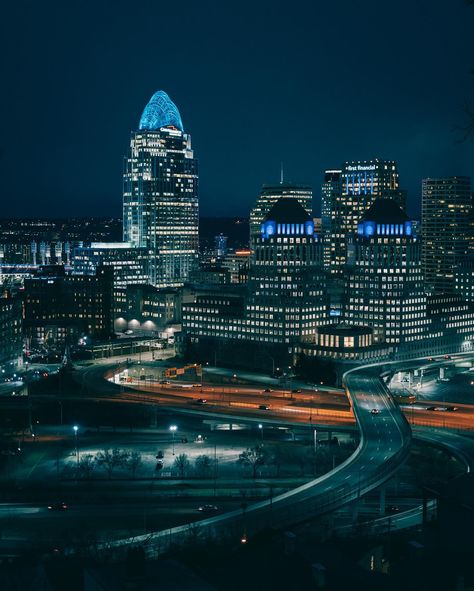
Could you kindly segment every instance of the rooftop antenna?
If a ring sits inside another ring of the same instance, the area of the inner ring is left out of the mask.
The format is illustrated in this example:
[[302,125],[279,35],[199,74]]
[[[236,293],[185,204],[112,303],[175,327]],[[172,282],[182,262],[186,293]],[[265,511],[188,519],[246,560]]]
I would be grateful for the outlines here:
[[284,177],[283,162],[281,162],[280,180],[280,184],[283,184],[284,182]]

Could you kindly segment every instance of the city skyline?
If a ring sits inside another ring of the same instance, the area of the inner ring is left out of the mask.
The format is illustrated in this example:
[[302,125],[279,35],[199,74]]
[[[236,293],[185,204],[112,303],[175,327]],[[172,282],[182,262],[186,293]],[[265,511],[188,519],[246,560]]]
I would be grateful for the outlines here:
[[[156,89],[165,89],[177,104],[200,158],[202,215],[242,215],[248,212],[262,184],[278,182],[282,160],[287,180],[312,186],[315,193],[315,213],[319,213],[319,191],[325,170],[352,159],[388,158],[396,160],[408,194],[409,214],[418,214],[422,178],[461,175],[473,176],[474,142],[456,143],[463,134],[452,131],[465,123],[462,107],[473,93],[472,62],[467,49],[473,10],[466,6],[446,6],[444,2],[421,2],[411,7],[409,19],[401,6],[393,8],[389,23],[374,1],[367,2],[363,11],[346,1],[336,7],[302,5],[298,11],[254,9],[250,19],[244,8],[225,21],[219,13],[189,6],[186,18],[180,20],[183,47],[176,49],[172,27],[162,27],[158,36],[150,27],[153,22],[176,22],[176,8],[150,7],[150,18],[136,27],[118,7],[112,20],[101,8],[92,16],[85,7],[69,22],[67,10],[50,5],[23,22],[19,8],[9,7],[12,27],[4,39],[11,54],[6,71],[7,89],[2,97],[5,137],[9,138],[8,148],[4,145],[1,162],[4,181],[5,214],[18,216],[27,210],[33,215],[100,215],[120,213],[121,154],[125,153],[130,131],[136,127],[142,107]],[[25,169],[32,178],[31,186],[16,182]],[[35,132],[31,147],[24,149],[25,137],[30,137],[33,116]],[[79,45],[82,29],[90,30],[86,47]],[[237,33],[244,26],[247,42],[239,45]],[[444,32],[442,45],[432,33],[441,27]],[[51,31],[56,19],[63,19],[66,24]],[[183,48],[194,47],[191,59]],[[222,48],[218,55],[212,50],[216,43]],[[373,72],[381,72],[375,86]]]

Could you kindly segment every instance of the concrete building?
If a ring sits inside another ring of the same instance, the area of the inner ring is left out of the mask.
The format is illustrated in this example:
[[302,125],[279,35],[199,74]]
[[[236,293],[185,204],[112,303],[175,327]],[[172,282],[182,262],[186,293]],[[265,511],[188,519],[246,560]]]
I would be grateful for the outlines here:
[[424,339],[429,335],[429,324],[426,311],[426,297],[424,293],[421,266],[421,246],[418,237],[413,234],[411,221],[405,213],[395,201],[387,199],[377,199],[360,218],[355,236],[349,252],[348,263],[350,270],[347,281],[346,305],[344,315],[345,320],[352,324],[369,325],[374,331],[374,342],[384,342],[394,347]]
[[429,293],[454,293],[456,289],[455,282],[455,268],[467,257],[471,240],[471,222],[472,200],[470,178],[461,176],[433,179],[424,179],[422,183],[422,214],[421,225],[422,247],[422,263],[426,288]]
[[297,200],[308,214],[312,216],[312,188],[306,185],[302,185],[285,182],[282,180],[278,185],[263,185],[260,193],[250,213],[250,246],[253,247],[254,240],[260,236],[262,223],[274,205],[282,198],[293,199]]
[[367,161],[359,161],[345,162],[340,169],[326,170],[322,190],[322,219],[323,239],[325,246],[324,262],[331,274],[342,277],[347,261],[347,247],[350,236],[356,233],[359,220],[376,199],[391,199],[404,209],[406,204],[406,194],[399,186],[399,177],[396,163],[392,160],[375,159]]
[[7,374],[13,372],[22,365],[23,353],[23,337],[22,333],[23,313],[22,300],[18,297],[12,297],[8,292],[4,292],[0,298],[0,372]]
[[113,310],[114,318],[123,317],[126,313],[126,291],[128,285],[141,285],[149,282],[148,253],[146,248],[133,247],[129,242],[113,243],[93,243],[89,246],[74,247],[72,255],[72,273],[76,275],[95,275],[99,267],[103,266],[113,268]]
[[113,317],[112,313],[113,301],[113,269],[109,267],[99,267],[95,275],[67,275],[63,266],[40,267],[35,277],[25,279],[24,289],[25,307],[25,317],[24,324],[26,336],[34,342],[41,344],[54,343],[62,343],[68,340],[75,340],[86,335],[95,338],[110,336],[113,330]]
[[290,362],[295,359],[300,342],[313,342],[316,337],[317,327],[327,322],[327,308],[322,260],[322,247],[315,233],[312,219],[297,199],[281,198],[268,213],[261,225],[260,236],[255,238],[254,250],[250,262],[248,288],[239,291],[231,286],[203,294],[197,294],[193,303],[183,304],[183,338],[190,351],[196,355],[216,356],[220,359],[239,360],[242,365],[273,366],[277,363]]

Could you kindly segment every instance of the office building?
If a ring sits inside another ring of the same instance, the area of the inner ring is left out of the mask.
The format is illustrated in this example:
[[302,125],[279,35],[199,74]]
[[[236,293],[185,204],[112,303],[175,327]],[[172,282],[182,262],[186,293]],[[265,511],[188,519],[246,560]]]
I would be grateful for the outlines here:
[[426,297],[424,293],[421,265],[421,246],[418,237],[413,234],[411,221],[405,213],[395,201],[388,199],[377,199],[360,218],[348,261],[350,272],[347,279],[347,290],[344,317],[345,321],[351,324],[371,326],[374,332],[374,343],[384,342],[397,349],[402,345],[408,345],[426,338],[429,333],[429,322],[426,311]]
[[150,264],[149,271],[151,284],[160,287],[180,286],[186,281],[198,258],[198,167],[192,148],[190,135],[185,133],[179,111],[164,91],[158,91],[152,96],[141,117],[138,130],[132,133],[129,152],[125,160],[123,202],[123,239],[134,247],[147,249]]
[[113,267],[113,313],[115,319],[122,317],[126,314],[127,309],[126,298],[126,290],[128,285],[141,285],[149,282],[148,257],[148,252],[146,248],[132,247],[130,243],[123,242],[113,243],[92,242],[90,246],[81,246],[73,249],[72,258],[72,273],[76,275],[95,275],[99,266]]
[[375,159],[374,160],[345,162],[341,169],[326,170],[322,190],[322,222],[324,247],[324,260],[326,267],[333,275],[342,276],[347,262],[347,250],[349,237],[356,232],[358,223],[364,213],[376,199],[391,199],[404,209],[406,205],[406,194],[399,186],[399,177],[396,164],[393,160]]
[[312,214],[312,187],[304,185],[293,184],[282,180],[278,185],[263,185],[260,193],[250,214],[250,246],[253,247],[254,240],[260,236],[262,223],[273,206],[282,198],[294,199],[298,201],[305,211],[311,216]]
[[247,283],[248,279],[249,264],[252,251],[246,248],[240,248],[227,253],[222,262],[222,267],[228,270],[230,274],[230,283]]
[[322,249],[311,217],[297,199],[282,198],[274,205],[261,224],[260,236],[255,238],[250,262],[248,287],[244,291],[230,285],[204,294],[197,293],[194,301],[183,305],[183,335],[194,354],[213,356],[235,363],[236,354],[243,365],[265,366],[271,367],[278,363],[294,362],[301,342],[312,342],[316,339],[317,327],[328,322],[324,275],[322,267]]
[[450,294],[455,293],[455,268],[465,260],[468,254],[471,238],[471,215],[472,207],[471,184],[469,177],[460,176],[434,179],[424,179],[422,183],[422,215],[421,224],[422,246],[422,263],[426,289],[429,293],[440,294]]
[[459,295],[463,300],[467,301],[474,302],[474,257],[469,255],[465,260],[455,267],[453,271],[454,275],[454,279],[455,293]]
[[26,335],[33,343],[46,344],[60,344],[69,340],[73,342],[80,337],[87,336],[98,338],[110,336],[113,330],[113,268],[104,266],[98,267],[95,275],[67,275],[63,266],[40,267],[36,276],[25,279],[24,288],[25,313],[24,324]]
[[23,341],[22,330],[23,310],[21,298],[17,297],[12,297],[7,290],[0,297],[0,369],[5,375],[13,372],[22,365],[23,353]]

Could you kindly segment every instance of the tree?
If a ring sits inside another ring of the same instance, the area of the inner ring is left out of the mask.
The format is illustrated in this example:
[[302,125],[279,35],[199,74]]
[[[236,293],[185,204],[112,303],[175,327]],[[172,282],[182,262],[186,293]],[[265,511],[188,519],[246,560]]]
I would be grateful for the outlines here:
[[89,479],[93,471],[95,462],[93,454],[83,454],[80,459],[78,469],[80,477],[84,478]]
[[262,446],[255,446],[257,447],[249,448],[241,453],[237,462],[238,463],[244,466],[252,468],[252,476],[255,480],[258,467],[264,465],[265,461],[265,456],[264,451]]
[[190,462],[187,455],[187,454],[182,453],[184,454],[180,454],[175,458],[174,462],[174,466],[177,471],[178,471],[181,478],[184,478],[190,466]]
[[195,469],[198,475],[205,478],[210,476],[212,471],[213,463],[214,463],[210,456],[206,455],[201,455],[196,458],[195,463]]
[[133,478],[135,478],[137,470],[143,465],[141,453],[138,451],[132,451],[129,456],[127,463],[128,468],[132,473]]
[[96,457],[96,461],[99,466],[103,466],[107,472],[109,480],[110,479],[114,470],[118,467],[125,466],[127,462],[129,457],[129,453],[127,451],[115,448],[111,451],[108,449],[99,452]]

